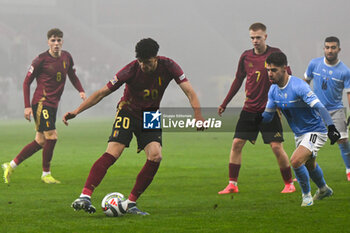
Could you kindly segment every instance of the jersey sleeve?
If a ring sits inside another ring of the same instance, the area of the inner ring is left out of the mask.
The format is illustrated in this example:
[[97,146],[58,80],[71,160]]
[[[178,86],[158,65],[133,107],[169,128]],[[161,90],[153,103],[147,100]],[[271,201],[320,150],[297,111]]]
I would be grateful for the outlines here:
[[227,105],[232,99],[236,94],[242,85],[243,82],[246,76],[246,72],[244,66],[244,61],[245,57],[244,53],[243,53],[240,58],[237,69],[235,78],[226,97],[221,105],[221,107],[226,108]]
[[265,108],[265,112],[276,112],[276,107],[277,109],[274,99],[274,90],[273,86],[272,86],[269,91],[268,94],[268,100]]
[[346,93],[349,93],[350,91],[350,69],[347,69],[346,74],[345,72],[344,83],[344,89]]
[[107,84],[107,87],[113,92],[116,90],[125,83],[132,79],[136,74],[136,66],[135,68],[136,61],[133,61],[124,67],[119,71],[117,73],[114,77],[114,78],[110,80]]
[[70,67],[68,69],[68,76],[71,82],[76,89],[80,92],[84,92],[84,90],[79,79],[76,74],[76,71],[74,67],[74,63],[73,59],[69,54],[70,63]]
[[42,63],[42,59],[38,56],[33,61],[28,71],[23,83],[23,87],[24,103],[25,108],[31,107],[30,106],[30,86],[34,79],[37,75],[40,69],[41,63]]
[[314,78],[313,75],[314,64],[313,61],[310,61],[310,62],[307,68],[305,73],[304,74],[304,78],[309,81],[313,79]]
[[240,58],[237,69],[235,77],[237,79],[239,79],[243,81],[247,74],[244,66],[245,57],[245,53],[243,53]]
[[298,85],[294,87],[296,89],[296,93],[297,93],[299,97],[303,99],[303,101],[311,107],[313,107],[319,102],[320,102],[318,98],[315,93],[311,90],[309,85],[305,82],[301,80],[298,83]]
[[170,74],[171,78],[172,76],[174,80],[175,80],[177,84],[188,81],[187,77],[186,76],[180,66],[174,61],[170,59],[169,58],[168,70]]

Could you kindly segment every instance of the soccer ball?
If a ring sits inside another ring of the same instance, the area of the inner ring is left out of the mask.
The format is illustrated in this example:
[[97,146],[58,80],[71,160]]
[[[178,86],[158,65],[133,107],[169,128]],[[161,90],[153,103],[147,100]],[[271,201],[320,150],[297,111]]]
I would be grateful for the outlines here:
[[106,215],[107,216],[112,217],[116,217],[124,215],[126,212],[126,211],[122,206],[122,201],[126,200],[125,199],[124,195],[118,192],[114,192],[106,195],[103,199],[101,205],[103,211]]

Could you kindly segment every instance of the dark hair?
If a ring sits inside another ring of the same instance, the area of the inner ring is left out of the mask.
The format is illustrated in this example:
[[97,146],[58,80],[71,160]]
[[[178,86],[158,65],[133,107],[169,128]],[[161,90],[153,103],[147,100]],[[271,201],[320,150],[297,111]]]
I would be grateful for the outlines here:
[[54,29],[50,29],[47,33],[47,37],[48,39],[52,37],[53,36],[54,36],[58,37],[63,38],[63,33],[60,29],[56,28],[52,28]]
[[325,40],[325,44],[327,42],[337,42],[338,46],[340,46],[340,42],[338,38],[334,36],[329,36],[331,37],[327,37]]
[[156,57],[159,49],[159,46],[157,42],[151,38],[146,38],[141,40],[135,45],[136,58],[141,59],[148,59],[152,57]]
[[266,26],[262,23],[258,22],[253,24],[249,27],[249,30],[256,31],[261,30],[265,32],[266,32]]
[[266,62],[268,64],[274,64],[274,65],[279,67],[286,66],[288,64],[286,55],[284,53],[280,52],[275,52],[273,53],[272,53],[267,57]]

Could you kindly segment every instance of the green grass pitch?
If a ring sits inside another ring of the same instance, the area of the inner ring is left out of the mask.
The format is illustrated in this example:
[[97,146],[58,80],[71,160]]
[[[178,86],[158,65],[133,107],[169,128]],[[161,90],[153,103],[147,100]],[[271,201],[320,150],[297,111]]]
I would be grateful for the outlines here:
[[[10,186],[0,182],[0,232],[162,232],[305,232],[350,232],[350,182],[346,181],[345,169],[337,146],[326,145],[319,153],[317,160],[322,168],[327,182],[334,189],[334,196],[326,200],[318,201],[312,207],[300,207],[301,201],[300,186],[296,184],[297,192],[290,194],[280,194],[283,184],[277,163],[268,145],[263,144],[260,137],[255,146],[248,143],[243,152],[243,161],[239,179],[240,194],[218,196],[217,192],[225,187],[228,181],[228,160],[232,139],[232,133],[195,132],[191,133],[163,133],[163,160],[154,181],[138,201],[138,206],[152,215],[148,216],[135,216],[127,215],[117,218],[106,217],[100,208],[100,203],[105,194],[117,191],[127,196],[133,187],[135,179],[145,160],[144,151],[137,155],[135,140],[122,156],[109,170],[99,187],[95,190],[92,200],[97,209],[97,213],[90,215],[84,212],[74,212],[70,205],[73,200],[79,196],[92,164],[102,155],[106,147],[106,142],[111,130],[112,120],[94,119],[76,119],[71,121],[69,127],[65,127],[61,122],[57,122],[59,137],[52,163],[52,174],[63,184],[55,185],[48,185],[41,182],[41,152],[37,153],[20,165],[13,174]],[[8,162],[21,150],[23,146],[33,140],[34,132],[33,125],[23,121],[8,120],[0,122],[0,163]],[[294,141],[292,133],[286,133],[284,146],[289,157],[294,149]],[[312,194],[317,190],[312,182]]]

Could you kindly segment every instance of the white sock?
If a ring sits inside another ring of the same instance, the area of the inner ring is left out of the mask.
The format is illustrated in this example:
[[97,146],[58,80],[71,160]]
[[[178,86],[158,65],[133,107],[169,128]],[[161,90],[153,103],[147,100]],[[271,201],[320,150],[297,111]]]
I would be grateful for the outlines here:
[[43,171],[42,176],[43,177],[52,173],[50,171],[48,172]]
[[13,159],[10,163],[10,166],[14,169],[18,166],[14,161]]
[[234,184],[232,185],[237,186],[237,182],[235,181],[229,181],[229,183]]
[[80,197],[86,197],[90,199],[91,199],[91,196],[85,194],[81,194]]
[[347,175],[350,171],[350,168],[347,168],[346,171]]

